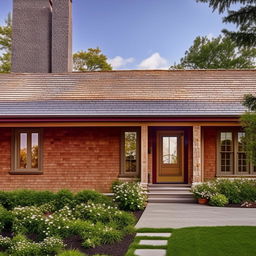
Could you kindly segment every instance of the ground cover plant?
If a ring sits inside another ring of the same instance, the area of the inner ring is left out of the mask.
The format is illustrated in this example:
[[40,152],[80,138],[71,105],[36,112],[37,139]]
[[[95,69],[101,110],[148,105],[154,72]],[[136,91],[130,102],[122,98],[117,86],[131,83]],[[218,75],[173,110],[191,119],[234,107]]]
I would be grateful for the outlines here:
[[236,205],[240,205],[245,207],[249,205],[255,206],[256,198],[256,181],[248,179],[216,179],[193,186],[192,191],[196,198],[204,198],[209,199],[210,204],[214,206]]
[[[222,226],[224,227],[198,227],[175,229],[152,229],[150,228],[137,230],[137,232],[144,233],[148,232],[153,233],[172,233],[171,238],[161,237],[150,237],[144,236],[135,238],[133,243],[130,246],[128,251],[125,256],[134,256],[135,249],[165,249],[167,252],[166,256],[221,256],[226,255],[239,256],[243,255],[250,256],[256,255],[256,245],[255,241],[256,231],[256,227]],[[168,246],[155,246],[139,245],[139,241],[144,239],[151,240],[168,240]]]
[[115,205],[111,199],[101,194],[94,191],[84,191],[74,194],[67,190],[58,191],[58,193],[21,190],[22,191],[0,192],[0,235],[0,253],[6,253],[6,255],[17,256],[69,255],[86,255],[76,251],[65,251],[65,241],[69,241],[73,237],[78,237],[83,248],[92,248],[106,244],[112,244],[121,241],[125,236],[134,232],[135,219],[133,214],[121,210]]

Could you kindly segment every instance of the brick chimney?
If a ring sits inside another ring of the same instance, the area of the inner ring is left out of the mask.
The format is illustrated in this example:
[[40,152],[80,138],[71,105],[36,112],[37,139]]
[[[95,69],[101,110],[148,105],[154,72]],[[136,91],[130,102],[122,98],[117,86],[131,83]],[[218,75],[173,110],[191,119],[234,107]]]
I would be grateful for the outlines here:
[[12,47],[12,72],[25,73],[40,73],[63,72],[72,72],[72,0],[13,0],[13,24]]

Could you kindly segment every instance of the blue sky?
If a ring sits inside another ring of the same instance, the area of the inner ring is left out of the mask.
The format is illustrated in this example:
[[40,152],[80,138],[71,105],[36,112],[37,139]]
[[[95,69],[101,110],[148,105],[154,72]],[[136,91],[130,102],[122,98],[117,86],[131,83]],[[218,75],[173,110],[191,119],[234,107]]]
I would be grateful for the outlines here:
[[[218,36],[223,28],[234,28],[229,25],[222,23],[222,16],[215,12],[205,4],[196,2],[196,0],[73,0],[73,51],[85,50],[91,47],[100,47],[107,56],[115,69],[149,69],[166,68],[184,56],[184,52],[192,45],[193,41],[196,36]],[[3,24],[5,18],[12,8],[12,0],[0,0],[0,23]]]

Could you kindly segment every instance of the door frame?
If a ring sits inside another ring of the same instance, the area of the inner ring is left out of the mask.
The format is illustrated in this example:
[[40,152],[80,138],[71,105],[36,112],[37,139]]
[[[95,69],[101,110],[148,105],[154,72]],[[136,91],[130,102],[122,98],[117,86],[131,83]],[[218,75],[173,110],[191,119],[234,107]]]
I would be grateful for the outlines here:
[[[188,142],[189,144],[189,139],[192,135],[191,134],[190,127],[150,127],[149,131],[149,135],[150,147],[149,151],[152,155],[152,183],[155,184],[188,184],[188,169],[189,165],[188,163],[189,147]],[[157,182],[157,131],[163,131],[170,132],[168,131],[179,132],[183,132],[183,143],[184,147],[183,154],[184,181],[183,183],[179,182]]]

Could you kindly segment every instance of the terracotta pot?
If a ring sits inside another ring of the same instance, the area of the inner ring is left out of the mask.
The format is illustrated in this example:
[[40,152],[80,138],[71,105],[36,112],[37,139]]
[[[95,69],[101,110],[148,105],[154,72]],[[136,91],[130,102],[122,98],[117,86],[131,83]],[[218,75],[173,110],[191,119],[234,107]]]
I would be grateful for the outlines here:
[[207,204],[209,200],[205,198],[198,198],[198,203],[201,204]]

